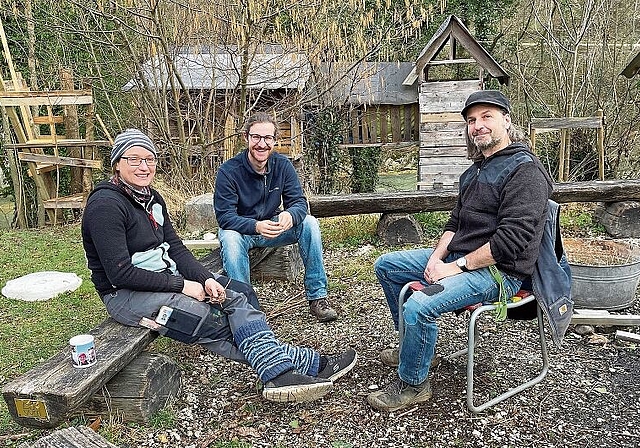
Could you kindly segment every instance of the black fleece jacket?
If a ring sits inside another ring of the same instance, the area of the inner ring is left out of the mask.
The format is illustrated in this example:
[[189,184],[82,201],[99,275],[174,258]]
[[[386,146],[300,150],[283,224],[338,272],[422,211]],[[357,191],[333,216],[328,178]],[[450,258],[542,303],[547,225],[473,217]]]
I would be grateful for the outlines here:
[[514,143],[490,157],[476,163],[464,172],[460,179],[459,196],[455,207],[444,229],[456,233],[448,246],[449,252],[469,253],[489,242],[492,255],[501,270],[518,278],[522,279],[532,274],[537,259],[547,213],[547,203],[553,189],[553,183],[545,169],[535,155],[529,151],[528,147],[520,143]]
[[155,291],[180,292],[185,284],[183,278],[165,270],[158,272],[139,268],[132,264],[132,256],[158,247],[163,243],[169,243],[168,255],[176,264],[178,271],[184,278],[202,283],[214,276],[196,260],[190,251],[185,247],[173,228],[163,199],[157,191],[152,190],[153,198],[150,205],[155,206],[154,220],[158,223],[156,228],[143,207],[107,180],[98,184],[89,196],[82,220],[82,232],[83,244],[92,280],[101,297],[118,289],[128,289],[140,291]]

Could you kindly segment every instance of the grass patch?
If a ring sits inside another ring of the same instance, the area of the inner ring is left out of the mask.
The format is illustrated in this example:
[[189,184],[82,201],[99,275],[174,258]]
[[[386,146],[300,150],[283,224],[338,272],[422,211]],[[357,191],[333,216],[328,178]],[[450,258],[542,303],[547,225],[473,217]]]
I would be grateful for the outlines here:
[[[106,317],[106,312],[91,282],[81,242],[79,225],[31,230],[0,230],[0,265],[4,267],[0,273],[0,283],[3,287],[8,280],[38,271],[55,271],[74,272],[83,279],[82,285],[74,292],[62,294],[48,301],[28,302],[0,297],[0,383],[4,383],[20,375],[56,353],[68,344],[68,340],[73,336],[87,331],[94,327]],[[0,434],[16,433],[25,430],[11,421],[4,401],[0,401]]]
[[379,219],[380,214],[372,214],[368,215],[356,215],[352,216],[323,218],[319,219],[321,231],[323,236],[323,245],[328,248],[347,247],[357,247],[368,244],[376,244],[378,240],[376,233],[377,224]]

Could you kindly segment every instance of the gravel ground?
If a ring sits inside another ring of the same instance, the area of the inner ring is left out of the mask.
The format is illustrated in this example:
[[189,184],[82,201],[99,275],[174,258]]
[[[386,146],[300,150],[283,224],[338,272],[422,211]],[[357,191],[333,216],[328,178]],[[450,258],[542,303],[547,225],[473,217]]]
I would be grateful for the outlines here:
[[[550,372],[543,382],[479,415],[471,414],[466,407],[466,365],[464,359],[443,360],[432,373],[433,399],[423,404],[390,414],[376,412],[366,403],[366,394],[390,382],[395,372],[378,361],[379,351],[398,342],[380,288],[373,280],[371,264],[377,253],[373,248],[363,248],[355,254],[350,249],[326,251],[326,262],[334,295],[334,302],[340,313],[339,321],[328,324],[318,324],[310,315],[301,294],[302,285],[277,282],[257,284],[256,288],[275,331],[283,340],[314,347],[325,353],[339,352],[349,345],[357,349],[360,359],[352,373],[339,380],[332,391],[320,401],[300,404],[277,404],[263,400],[259,394],[257,377],[248,367],[216,357],[200,348],[171,343],[164,349],[181,362],[183,374],[183,394],[170,406],[177,418],[169,429],[119,427],[117,441],[122,447],[178,447],[199,448],[219,446],[256,447],[437,447],[463,446],[486,447],[635,447],[640,445],[640,351],[637,345],[614,339],[615,328],[595,328],[595,332],[579,335],[571,328],[560,350],[550,345]],[[525,376],[534,374],[541,367],[534,323],[509,321],[503,325],[488,317],[480,322],[481,342],[478,347],[476,375],[477,400],[487,398]],[[443,356],[465,345],[465,325],[468,317],[451,315],[442,319],[438,353]],[[363,260],[348,272],[344,261],[355,256]],[[623,312],[640,314],[638,304]],[[638,332],[638,327],[625,329]]]

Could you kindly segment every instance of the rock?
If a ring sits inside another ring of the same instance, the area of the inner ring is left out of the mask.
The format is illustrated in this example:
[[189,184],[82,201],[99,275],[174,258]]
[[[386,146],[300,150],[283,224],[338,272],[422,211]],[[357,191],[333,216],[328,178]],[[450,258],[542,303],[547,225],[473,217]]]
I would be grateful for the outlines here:
[[185,230],[188,232],[197,232],[205,230],[214,230],[218,228],[213,207],[213,193],[206,193],[188,200],[185,206]]

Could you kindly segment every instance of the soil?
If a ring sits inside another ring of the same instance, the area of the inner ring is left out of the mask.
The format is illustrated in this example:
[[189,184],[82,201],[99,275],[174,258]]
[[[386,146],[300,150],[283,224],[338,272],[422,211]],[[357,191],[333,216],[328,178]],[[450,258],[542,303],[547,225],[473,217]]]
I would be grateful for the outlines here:
[[[261,302],[276,333],[287,342],[314,347],[324,353],[340,352],[350,345],[359,352],[359,361],[353,371],[336,383],[333,390],[320,401],[298,404],[278,404],[262,400],[256,375],[246,366],[217,357],[201,348],[175,343],[165,344],[163,350],[179,361],[183,375],[182,395],[168,406],[173,419],[144,427],[119,424],[116,419],[102,428],[120,447],[179,448],[234,447],[429,447],[635,447],[640,445],[640,350],[636,344],[615,339],[616,329],[639,333],[639,328],[571,327],[561,347],[549,346],[550,368],[547,377],[539,384],[477,415],[466,408],[466,362],[464,357],[451,360],[443,359],[431,373],[433,396],[428,402],[393,413],[376,412],[366,403],[366,395],[394,380],[394,370],[380,363],[379,351],[398,342],[382,292],[373,275],[372,263],[380,252],[369,245],[356,251],[352,249],[325,250],[325,261],[330,279],[331,299],[340,315],[338,322],[319,324],[310,316],[306,302],[301,296],[302,284],[281,282],[256,283]],[[498,324],[491,315],[479,321],[480,342],[476,351],[475,394],[476,404],[536,374],[542,367],[534,321],[509,321]],[[439,322],[440,333],[437,352],[442,358],[465,345],[468,316],[445,315]],[[638,302],[623,313],[640,314]],[[355,257],[359,262],[357,268],[348,268]]]
[[603,265],[607,266],[628,264],[640,260],[640,242],[634,239],[620,240],[577,238],[563,238],[563,243],[569,262],[588,265]]

